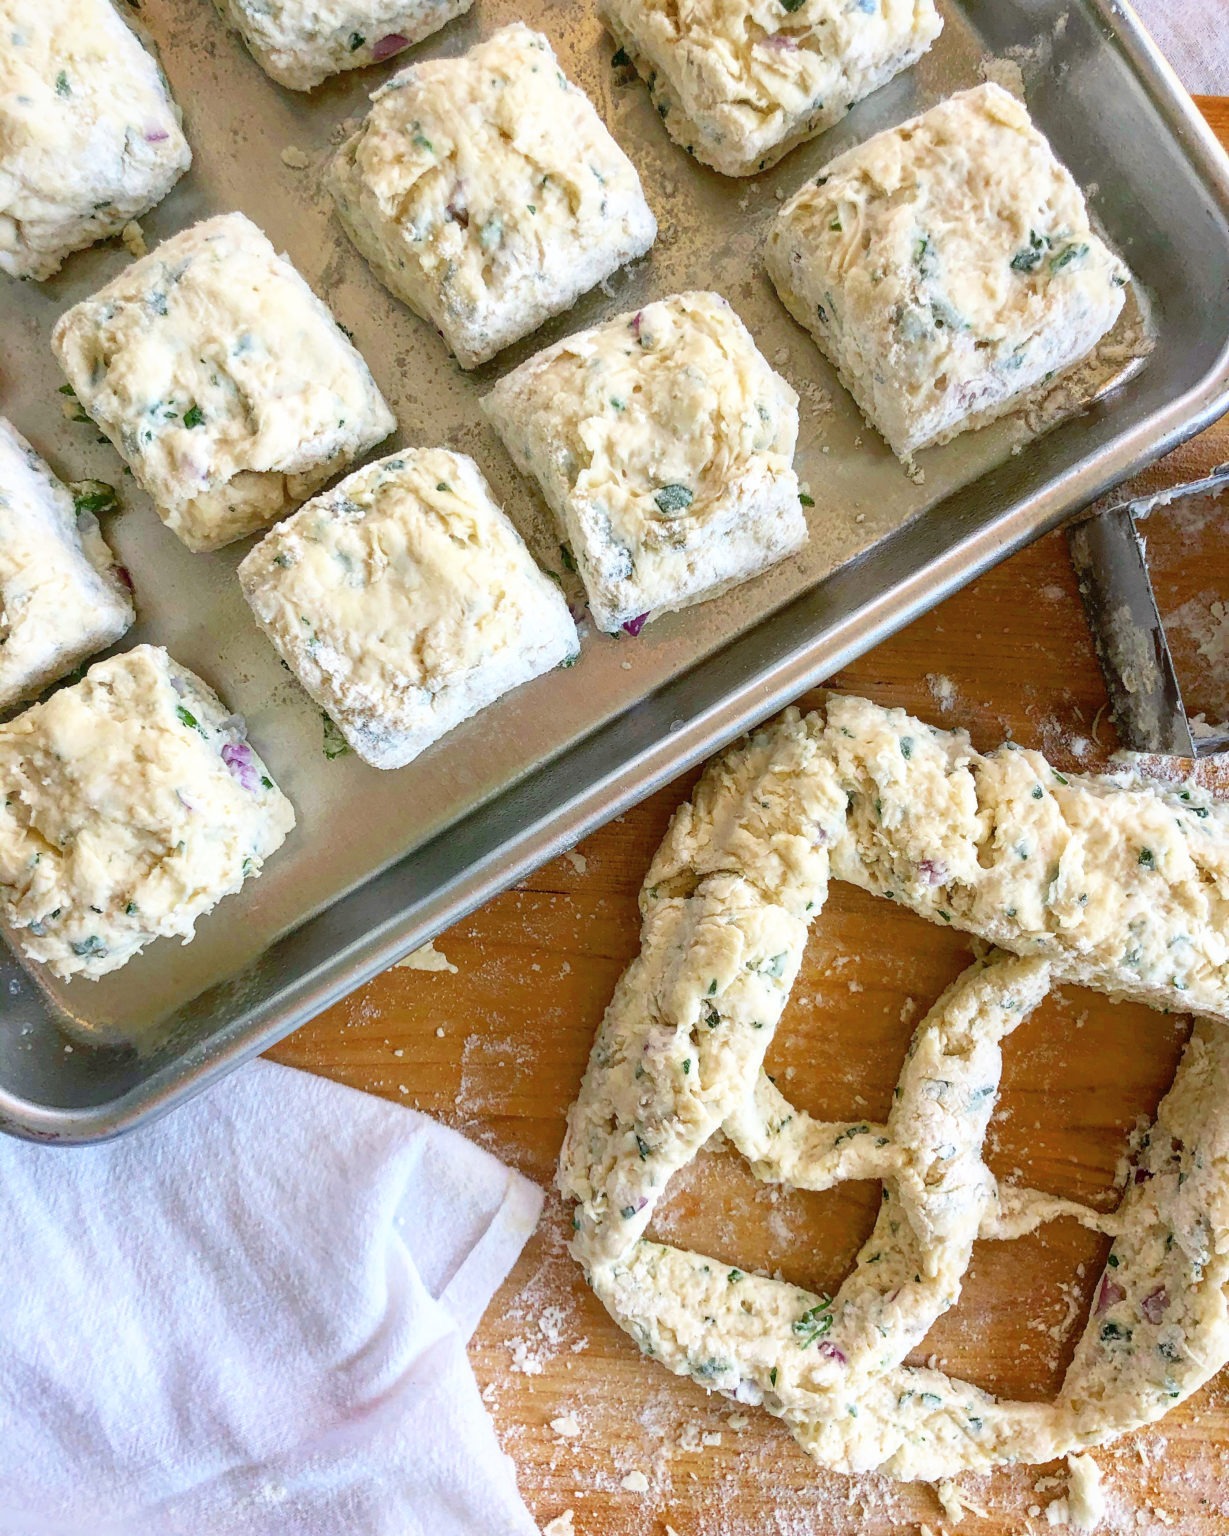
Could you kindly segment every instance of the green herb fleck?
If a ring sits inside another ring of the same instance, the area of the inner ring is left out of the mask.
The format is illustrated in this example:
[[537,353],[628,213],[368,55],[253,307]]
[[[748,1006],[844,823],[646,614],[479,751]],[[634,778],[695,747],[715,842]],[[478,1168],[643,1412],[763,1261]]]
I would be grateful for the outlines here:
[[1019,273],[1027,273],[1033,271],[1041,262],[1044,252],[1050,245],[1050,239],[1031,230],[1029,245],[1016,253],[1010,261],[1011,269]]
[[661,513],[665,516],[674,516],[686,510],[693,502],[693,492],[687,487],[680,484],[667,484],[655,493],[654,500]]
[[1081,259],[1089,253],[1089,247],[1087,243],[1073,244],[1067,246],[1059,253],[1051,258],[1049,265],[1052,272],[1058,272],[1073,262]]
[[1156,868],[1154,852],[1149,848],[1140,848],[1138,856],[1138,864],[1142,867],[1149,869]]
[[336,724],[326,712],[322,711],[321,716],[323,728],[323,751],[327,760],[334,760],[348,753],[349,747]]
[[349,45],[349,50],[353,53],[362,47],[365,42],[365,38],[363,34],[356,31],[351,33],[348,41]]
[[55,78],[55,88],[56,94],[63,98],[67,98],[72,94],[69,79],[65,70],[60,70]]
[[817,1305],[807,1310],[792,1325],[792,1331],[799,1340],[799,1347],[805,1348],[826,1335],[832,1327],[831,1298],[825,1295]]
[[118,505],[115,489],[109,484],[95,479],[72,483],[72,488],[75,511],[79,514],[115,511]]
[[198,404],[194,403],[184,412],[182,420],[184,427],[192,429],[203,425],[205,419],[203,412]]
[[202,736],[206,734],[201,727],[196,717],[185,706],[181,704],[176,707],[177,717],[182,725],[189,729],[197,730]]
[[805,492],[800,492],[799,497],[800,504],[805,507],[815,507],[815,499]]

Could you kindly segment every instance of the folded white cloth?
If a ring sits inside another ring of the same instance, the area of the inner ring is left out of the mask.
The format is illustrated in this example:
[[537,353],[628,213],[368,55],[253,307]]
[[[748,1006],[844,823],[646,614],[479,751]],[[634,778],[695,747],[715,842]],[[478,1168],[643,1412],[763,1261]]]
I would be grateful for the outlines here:
[[467,1364],[465,1342],[536,1224],[542,1199],[536,1187],[457,1134],[416,1113],[305,1073],[257,1061],[172,1115],[107,1146],[63,1150],[0,1139],[0,1529],[4,1536],[489,1536],[537,1536]]
[[1229,94],[1229,0],[1132,0],[1135,9],[1188,90],[1196,94]]

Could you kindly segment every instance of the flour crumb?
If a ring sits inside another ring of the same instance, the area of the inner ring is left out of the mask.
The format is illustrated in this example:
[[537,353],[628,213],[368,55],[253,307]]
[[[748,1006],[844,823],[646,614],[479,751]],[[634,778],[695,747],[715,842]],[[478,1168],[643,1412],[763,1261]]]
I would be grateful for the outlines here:
[[577,1437],[581,1434],[580,1426],[574,1414],[570,1412],[550,1421],[550,1428],[558,1436],[565,1439],[572,1439]]
[[1074,1455],[1066,1457],[1069,1476],[1066,1495],[1052,1501],[1045,1509],[1046,1523],[1051,1526],[1064,1526],[1082,1533],[1090,1533],[1096,1530],[1105,1515],[1105,1500],[1100,1469],[1090,1455]]
[[636,1493],[646,1493],[649,1488],[649,1483],[644,1471],[634,1470],[621,1479],[620,1487],[625,1491]]
[[573,1510],[569,1509],[551,1520],[542,1530],[542,1536],[576,1536],[573,1520]]
[[925,677],[925,681],[931,694],[943,712],[949,711],[954,707],[957,696],[957,690],[951,679],[945,675],[929,673]]
[[1021,102],[1025,101],[1025,91],[1023,73],[1020,65],[1015,59],[990,57],[982,60],[979,67],[979,72],[984,80],[997,85]]
[[293,170],[304,170],[310,165],[310,158],[302,149],[292,145],[287,145],[280,151],[280,158],[283,164]]
[[404,968],[426,972],[444,972],[457,973],[458,967],[450,962],[444,954],[436,949],[433,941],[429,941],[394,964],[394,968]]
[[983,1519],[988,1517],[986,1510],[976,1505],[962,1488],[950,1479],[944,1479],[935,1485],[935,1493],[947,1519],[954,1524],[960,1524],[966,1513],[971,1513]]
[[582,875],[586,873],[588,866],[588,860],[584,855],[574,850],[566,850],[563,856],[571,865],[575,872]]
[[137,259],[142,258],[148,254],[148,248],[139,222],[134,219],[127,222],[122,228],[120,238],[125,247],[132,256]]

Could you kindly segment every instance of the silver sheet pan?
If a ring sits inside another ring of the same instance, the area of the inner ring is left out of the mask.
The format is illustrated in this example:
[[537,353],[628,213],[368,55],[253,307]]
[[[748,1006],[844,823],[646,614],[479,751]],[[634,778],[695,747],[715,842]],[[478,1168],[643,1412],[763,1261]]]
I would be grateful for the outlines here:
[[[31,1137],[73,1142],[113,1135],[164,1109],[291,1030],[406,952],[1213,419],[1229,402],[1229,165],[1127,8],[1110,0],[941,0],[947,27],[931,54],[824,136],[752,182],[730,182],[695,164],[667,138],[641,83],[622,83],[589,0],[484,0],[419,51],[453,54],[514,16],[540,25],[639,167],[662,230],[653,255],[473,376],[454,368],[436,334],[389,298],[338,231],[318,176],[339,128],[395,63],[335,80],[305,99],[272,85],[202,0],[142,0],[140,18],[161,51],[197,157],[192,172],[144,224],[150,244],[210,213],[240,207],[261,224],[350,328],[398,416],[404,443],[446,443],[475,455],[544,564],[561,569],[557,540],[534,493],[513,471],[476,405],[491,381],[542,344],[655,296],[699,285],[723,291],[803,398],[799,470],[815,501],[808,549],[785,565],[723,598],[649,625],[637,639],[586,632],[580,663],[519,690],[398,773],[323,756],[320,717],[256,631],[232,574],[247,546],[192,556],[165,530],[91,427],[63,419],[47,338],[56,317],[130,259],[117,243],[75,256],[52,283],[0,288],[0,406],[67,480],[93,476],[118,484],[127,504],[108,532],[135,578],[141,619],[129,641],[162,642],[248,718],[251,734],[299,810],[299,830],[258,881],[202,922],[191,947],[164,941],[102,983],[48,983],[0,949],[0,1127]],[[923,456],[924,481],[911,481],[861,420],[807,337],[784,314],[760,268],[758,250],[778,202],[837,152],[989,73],[1023,85],[1033,114],[1090,195],[1096,218],[1139,277],[1137,302],[1104,361],[1120,386],[1018,452],[1040,421],[1014,418]],[[1136,351],[1142,308],[1155,344],[1143,368],[1122,367]],[[283,162],[290,146],[308,157],[306,170]]]

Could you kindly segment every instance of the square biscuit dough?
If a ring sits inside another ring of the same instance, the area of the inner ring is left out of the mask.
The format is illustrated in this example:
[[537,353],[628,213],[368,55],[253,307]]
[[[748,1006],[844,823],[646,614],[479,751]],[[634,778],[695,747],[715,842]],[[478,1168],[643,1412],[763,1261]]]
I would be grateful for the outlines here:
[[719,295],[696,291],[671,297],[582,332],[536,355],[499,382],[482,403],[518,468],[537,481],[578,566],[596,624],[609,633],[627,625],[636,634],[643,616],[688,606],[745,580],[800,548],[808,537],[792,462],[798,428],[798,398],[790,385],[769,367],[741,320]]
[[320,0],[214,0],[221,14],[238,32],[261,68],[276,82],[293,90],[308,91],[333,74],[381,62],[437,31],[470,8],[474,0]]
[[519,23],[504,28],[460,58],[427,61],[404,70],[373,95],[371,109],[357,132],[340,147],[329,172],[330,185],[344,227],[384,284],[416,313],[436,326],[462,366],[471,369],[569,307],[579,296],[651,248],[657,229],[634,167],[614,141],[586,96],[563,75],[546,38]]
[[781,0],[598,0],[603,21],[645,80],[669,134],[698,160],[729,176],[748,176],[771,165],[797,145],[831,127],[856,103],[917,61],[939,35],[943,25],[933,0],[806,0],[788,5]]
[[295,824],[293,809],[243,735],[243,725],[202,681],[159,648],[142,646],[95,664],[82,679],[0,727],[0,918],[25,956],[61,978],[96,978],[123,966],[156,937],[192,939],[196,920],[255,875]]
[[206,220],[171,238],[62,316],[53,330],[52,348],[85,411],[111,440],[169,528],[192,550],[213,550],[264,526],[298,503],[392,432],[396,423],[362,358],[300,275],[243,214],[233,213]]
[[406,449],[361,469],[302,508],[263,539],[239,566],[239,579],[257,620],[306,690],[332,718],[357,754],[377,768],[401,768],[452,728],[504,694],[578,654],[577,631],[558,587],[541,572],[471,458],[442,449]]
[[135,620],[132,598],[92,512],[76,509],[73,495],[11,423],[0,417],[0,710],[5,710],[73,670],[84,658],[117,642]]
[[996,85],[988,84],[953,97],[924,114],[841,155],[786,203],[770,231],[765,264],[786,308],[812,335],[867,418],[903,460],[1013,409],[1040,386],[1085,358],[1118,319],[1130,273],[1091,228],[1082,193],[1019,102]]
[[162,200],[191,163],[191,152],[181,128],[181,117],[160,67],[107,0],[0,0],[0,269],[12,276],[43,280],[56,272],[70,253],[111,236]]

